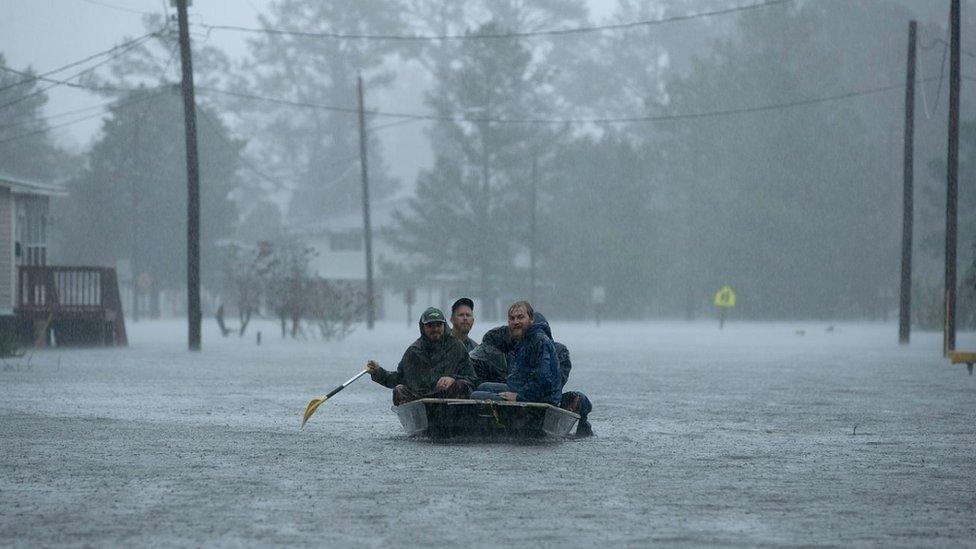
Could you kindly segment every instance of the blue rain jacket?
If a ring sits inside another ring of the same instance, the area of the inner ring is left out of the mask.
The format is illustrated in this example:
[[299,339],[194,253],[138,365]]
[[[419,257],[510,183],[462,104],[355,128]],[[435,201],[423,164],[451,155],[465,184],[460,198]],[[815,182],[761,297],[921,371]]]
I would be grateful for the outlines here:
[[562,390],[562,379],[556,350],[551,338],[551,330],[545,319],[537,316],[534,323],[528,330],[524,338],[516,344],[514,350],[515,358],[506,381],[510,389],[518,394],[518,401],[549,403],[558,406],[560,402]]

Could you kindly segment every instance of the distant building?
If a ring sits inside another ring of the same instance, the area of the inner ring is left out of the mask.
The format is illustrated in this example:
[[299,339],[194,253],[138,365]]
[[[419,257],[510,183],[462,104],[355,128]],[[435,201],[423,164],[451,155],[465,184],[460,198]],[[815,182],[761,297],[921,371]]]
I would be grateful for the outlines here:
[[50,197],[68,195],[67,190],[56,185],[25,180],[0,173],[0,332],[13,335],[23,343],[82,345],[98,344],[125,345],[127,341],[114,268],[49,266],[48,239]]
[[[429,279],[412,289],[414,304],[407,305],[408,291],[398,291],[384,276],[380,265],[385,261],[399,263],[408,259],[382,236],[383,227],[391,225],[394,210],[404,204],[403,200],[389,199],[372,204],[371,215],[373,238],[374,278],[374,289],[376,296],[376,319],[391,321],[407,321],[409,317],[419,316],[420,312],[428,306],[449,307],[457,291],[457,283],[449,279]],[[295,235],[317,252],[310,265],[311,272],[329,281],[343,281],[365,292],[366,268],[364,228],[361,212],[331,216],[321,221],[292,228]],[[409,322],[415,322],[417,318],[410,318]]]
[[0,174],[0,316],[4,326],[9,326],[13,319],[17,296],[17,267],[22,266],[42,266],[48,263],[48,219],[50,196],[64,196],[68,193],[62,188],[51,184],[35,182]]

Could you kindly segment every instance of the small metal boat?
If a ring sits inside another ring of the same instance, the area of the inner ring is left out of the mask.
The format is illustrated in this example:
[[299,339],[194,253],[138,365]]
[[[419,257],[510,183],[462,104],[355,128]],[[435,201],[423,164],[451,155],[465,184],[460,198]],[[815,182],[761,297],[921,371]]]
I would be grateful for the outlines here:
[[453,399],[423,398],[393,408],[408,436],[425,435],[435,439],[459,437],[502,438],[517,438],[566,437],[579,419],[577,414],[552,405],[543,403]]

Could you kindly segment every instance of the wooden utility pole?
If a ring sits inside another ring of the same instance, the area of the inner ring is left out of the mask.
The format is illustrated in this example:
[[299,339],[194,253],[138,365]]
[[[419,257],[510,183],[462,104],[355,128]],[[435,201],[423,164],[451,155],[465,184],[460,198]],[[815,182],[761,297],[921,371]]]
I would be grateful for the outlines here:
[[945,249],[945,305],[944,354],[955,349],[956,333],[956,272],[957,226],[958,164],[959,134],[960,78],[960,0],[951,0],[950,19],[950,59],[948,141],[947,162],[947,193]]
[[531,181],[530,206],[530,228],[529,241],[530,263],[530,286],[529,297],[530,303],[536,303],[536,277],[537,243],[537,200],[538,158],[534,151],[532,159]]
[[367,317],[367,328],[372,331],[375,321],[375,303],[373,273],[372,240],[368,177],[367,150],[367,139],[365,123],[364,98],[362,78],[359,74],[357,80],[360,145],[362,191],[365,251],[366,271]]
[[909,21],[907,69],[906,73],[903,169],[903,224],[900,293],[899,324],[899,343],[904,345],[909,343],[910,339],[912,261],[913,227],[913,152],[916,52],[917,21]]
[[187,178],[187,254],[188,346],[191,351],[199,351],[201,347],[200,267],[200,248],[199,244],[200,230],[199,171],[193,74],[191,53],[188,28],[187,0],[176,0],[177,5],[182,69],[182,81],[181,85],[184,107]]

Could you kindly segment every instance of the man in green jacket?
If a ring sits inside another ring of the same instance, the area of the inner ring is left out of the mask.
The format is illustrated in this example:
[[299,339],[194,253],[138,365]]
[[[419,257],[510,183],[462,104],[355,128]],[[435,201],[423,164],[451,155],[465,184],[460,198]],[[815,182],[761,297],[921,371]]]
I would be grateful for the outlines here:
[[432,307],[422,313],[419,324],[421,336],[407,348],[395,372],[386,371],[371,359],[366,365],[374,381],[393,390],[393,405],[397,406],[421,398],[467,398],[473,389],[475,376],[467,351],[458,339],[447,333],[446,318],[440,310]]

